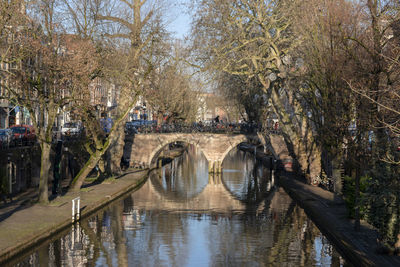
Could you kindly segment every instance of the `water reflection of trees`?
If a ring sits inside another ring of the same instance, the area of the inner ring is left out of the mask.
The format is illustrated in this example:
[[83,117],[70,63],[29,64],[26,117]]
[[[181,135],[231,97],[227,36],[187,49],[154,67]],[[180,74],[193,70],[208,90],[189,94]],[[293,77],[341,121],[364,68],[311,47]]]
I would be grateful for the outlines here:
[[[164,210],[151,211],[135,207],[133,194],[127,197],[87,220],[75,225],[71,232],[42,247],[15,266],[23,266],[140,266],[183,266],[188,265],[193,254],[193,242],[203,243],[196,245],[201,247],[203,260],[213,265],[224,265],[233,266],[237,265],[306,266],[341,266],[340,257],[305,214],[290,198],[283,190],[274,188],[273,181],[266,170],[258,166],[252,157],[240,152],[235,155],[234,152],[223,165],[225,169],[234,171],[224,173],[223,180],[225,187],[251,205],[256,204],[257,209],[248,209],[238,212],[198,214],[177,213]],[[196,151],[192,151],[176,161],[174,168],[175,173],[168,178],[170,189],[189,190],[196,189],[202,180],[199,165],[189,163],[194,159],[189,154]],[[186,179],[196,179],[191,182],[183,181]]]
[[273,184],[269,169],[265,168],[262,164],[255,159],[254,155],[238,150],[232,150],[227,156],[223,163],[223,167],[224,171],[222,175],[222,180],[225,186],[234,196],[250,205],[258,204],[263,200],[266,194],[270,191]]
[[156,180],[153,175],[151,178],[153,183],[157,188],[162,190],[164,194],[176,199],[184,199],[191,198],[200,193],[207,184],[208,182],[207,161],[203,154],[193,145],[189,145],[188,150],[183,153],[182,156],[176,158],[170,163],[163,166],[160,174]]
[[211,255],[212,261],[224,265],[239,265],[243,264],[280,266],[285,263],[289,266],[320,266],[326,264],[322,266],[340,266],[339,261],[339,255],[332,252],[332,247],[327,241],[319,232],[315,225],[307,217],[302,209],[295,205],[287,195],[277,192],[279,198],[274,202],[279,202],[281,206],[271,206],[260,214],[254,214],[238,215],[232,219],[220,218],[216,224],[212,227],[208,233],[210,240],[220,240],[217,242],[210,242],[211,247],[209,251],[216,251]]

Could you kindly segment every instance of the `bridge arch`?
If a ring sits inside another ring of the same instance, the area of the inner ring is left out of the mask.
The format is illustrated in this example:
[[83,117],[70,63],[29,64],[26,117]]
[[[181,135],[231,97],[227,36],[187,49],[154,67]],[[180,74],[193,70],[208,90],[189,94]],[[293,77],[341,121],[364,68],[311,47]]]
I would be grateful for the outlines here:
[[222,154],[220,159],[221,165],[227,155],[232,149],[237,147],[240,144],[244,142],[249,141],[249,139],[248,137],[244,135],[240,135],[239,138],[234,138],[232,142],[230,142],[229,146]]
[[182,142],[187,144],[194,145],[207,159],[207,157],[204,152],[199,145],[199,141],[195,138],[191,138],[187,136],[181,135],[175,135],[170,137],[172,138],[158,139],[159,142],[158,145],[154,147],[149,156],[148,161],[148,166],[155,166],[153,165],[157,163],[155,161],[160,152],[167,146],[176,142]]

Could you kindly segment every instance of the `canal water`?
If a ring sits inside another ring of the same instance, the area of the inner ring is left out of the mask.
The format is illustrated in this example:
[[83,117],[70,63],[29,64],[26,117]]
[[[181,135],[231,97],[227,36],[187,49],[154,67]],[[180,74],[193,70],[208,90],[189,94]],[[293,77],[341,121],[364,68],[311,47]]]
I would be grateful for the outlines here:
[[223,173],[219,175],[209,176],[207,162],[201,152],[190,146],[184,154],[161,168],[151,173],[147,181],[139,190],[112,204],[91,217],[75,225],[70,231],[62,233],[51,241],[13,262],[10,266],[345,266],[344,260],[303,211],[284,191],[275,184],[274,173],[254,159],[254,155],[235,149],[229,153],[223,163]]

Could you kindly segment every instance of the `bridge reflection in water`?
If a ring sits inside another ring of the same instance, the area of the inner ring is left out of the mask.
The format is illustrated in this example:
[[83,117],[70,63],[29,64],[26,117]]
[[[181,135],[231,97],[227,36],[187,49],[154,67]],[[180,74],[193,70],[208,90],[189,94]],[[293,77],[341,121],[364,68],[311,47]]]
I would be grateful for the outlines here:
[[[215,212],[226,213],[242,211],[261,211],[265,205],[265,201],[269,201],[272,199],[264,197],[268,194],[272,197],[274,190],[273,184],[274,180],[265,169],[255,166],[255,162],[252,160],[253,156],[242,152],[238,158],[226,162],[223,169],[223,173],[218,173],[211,174],[207,172],[207,160],[194,146],[190,146],[191,153],[186,153],[181,157],[177,158],[167,165],[162,168],[151,173],[149,181],[138,191],[133,195],[133,199],[135,206],[149,210],[165,210],[172,211],[204,213]],[[231,154],[238,153],[234,149]],[[196,160],[192,158],[194,156]]]
[[70,232],[62,234],[59,239],[43,246],[19,261],[20,266],[27,263],[36,266],[126,266],[271,266],[343,266],[344,262],[340,256],[307,217],[302,209],[296,205],[282,189],[276,186],[268,168],[264,168],[255,161],[252,155],[235,150],[230,152],[223,163],[223,173],[218,176],[208,174],[207,161],[200,152],[191,147],[188,152],[151,174],[147,182],[137,191],[77,225]]

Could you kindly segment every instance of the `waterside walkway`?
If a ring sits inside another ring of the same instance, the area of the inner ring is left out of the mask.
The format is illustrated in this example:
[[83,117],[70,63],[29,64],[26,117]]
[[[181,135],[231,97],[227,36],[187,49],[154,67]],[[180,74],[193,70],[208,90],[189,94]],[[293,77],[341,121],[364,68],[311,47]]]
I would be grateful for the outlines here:
[[0,210],[0,265],[9,259],[44,241],[52,235],[70,226],[72,222],[72,200],[80,195],[80,202],[81,218],[89,215],[117,198],[141,185],[146,180],[148,171],[138,171],[136,172],[128,173],[117,179],[113,180],[109,183],[104,183],[88,187],[84,189],[78,194],[69,194],[55,199],[48,205],[32,204],[30,200],[35,192],[29,192],[14,200],[11,204],[1,205]]
[[284,174],[279,177],[279,183],[285,190],[304,210],[325,236],[333,243],[335,247],[347,260],[355,266],[380,266],[378,267],[400,266],[400,256],[383,255],[376,252],[378,245],[377,240],[378,234],[371,226],[364,222],[361,222],[361,228],[359,232],[354,231],[353,222],[347,218],[346,209],[343,199],[335,198],[334,194],[321,188],[313,186],[307,185],[295,179],[292,174]]

